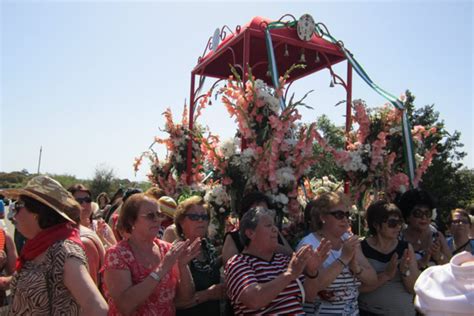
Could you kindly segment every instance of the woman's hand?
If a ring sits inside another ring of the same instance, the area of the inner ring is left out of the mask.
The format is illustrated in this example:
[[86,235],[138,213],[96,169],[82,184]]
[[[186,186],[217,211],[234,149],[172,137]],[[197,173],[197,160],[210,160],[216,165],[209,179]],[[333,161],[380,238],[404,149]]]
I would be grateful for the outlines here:
[[355,254],[356,248],[360,246],[360,241],[358,236],[356,235],[352,235],[352,236],[347,239],[347,240],[343,241],[343,244],[340,258],[346,265],[353,259]]
[[309,258],[313,255],[313,251],[310,245],[306,245],[302,247],[299,250],[293,254],[291,261],[290,261],[286,272],[290,275],[292,279],[295,279],[301,275],[304,269]]
[[[199,255],[201,248],[201,240],[200,238],[196,238],[192,243],[188,244],[182,254],[178,257],[179,263],[179,264],[183,266],[188,264],[191,260],[195,258]],[[189,240],[186,241],[189,242]]]
[[174,266],[187,250],[188,246],[189,246],[191,241],[188,240],[184,241],[180,241],[173,244],[172,246],[165,255],[162,261],[161,261],[157,270],[163,270],[163,274],[165,274]]
[[387,280],[392,280],[395,276],[397,271],[398,261],[398,254],[396,253],[394,253],[391,258],[384,271],[383,274],[386,276]]
[[428,251],[429,252],[431,257],[436,263],[441,263],[439,262],[443,261],[444,257],[441,251],[441,244],[438,236],[431,244],[431,245]]
[[318,270],[321,265],[327,258],[332,247],[332,245],[330,241],[324,238],[323,237],[320,244],[317,249],[313,251],[312,255],[309,258],[306,265],[306,271],[311,275],[316,275]]
[[109,226],[103,219],[98,219],[97,222],[97,230],[96,232],[99,237],[104,245],[106,249],[116,244],[117,242],[110,227]]

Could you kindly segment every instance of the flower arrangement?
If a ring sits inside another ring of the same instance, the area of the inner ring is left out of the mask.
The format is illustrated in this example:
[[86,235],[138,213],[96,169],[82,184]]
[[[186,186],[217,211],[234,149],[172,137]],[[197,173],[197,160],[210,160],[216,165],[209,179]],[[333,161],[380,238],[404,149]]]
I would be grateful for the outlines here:
[[211,219],[209,231],[209,236],[216,246],[221,246],[224,240],[225,233],[234,226],[228,227],[231,222],[230,216],[232,218],[230,209],[231,199],[226,189],[222,184],[214,182],[210,182],[206,187],[204,199],[210,208],[211,215]]
[[[354,114],[353,119],[357,127],[346,134],[347,145],[345,149],[336,149],[328,145],[322,136],[318,134],[316,138],[322,147],[334,155],[337,165],[343,169],[351,183],[351,192],[355,201],[363,200],[365,192],[370,191],[376,195],[385,195],[393,199],[398,192],[403,193],[409,186],[409,179],[405,170],[405,160],[403,150],[401,124],[402,112],[389,104],[368,110],[366,104],[361,100],[353,101]],[[432,127],[415,126],[412,130],[412,135],[415,142],[414,147],[417,159],[417,171],[414,185],[417,185],[436,152],[436,144],[429,148],[425,148],[426,140],[436,133],[436,128]]]
[[231,189],[239,187],[241,191],[258,190],[267,194],[273,200],[281,219],[285,213],[294,218],[301,217],[301,209],[297,199],[299,180],[309,171],[309,167],[317,161],[313,153],[313,143],[316,136],[315,124],[307,125],[297,124],[301,117],[296,107],[303,105],[304,96],[300,101],[294,102],[292,96],[286,109],[280,109],[280,103],[279,99],[283,94],[283,88],[290,72],[298,66],[293,66],[280,80],[280,86],[275,89],[268,86],[260,79],[255,80],[252,76],[251,69],[249,69],[249,81],[243,82],[235,70],[224,87],[220,89],[221,98],[231,117],[235,119],[239,133],[246,145],[243,150],[239,150],[240,144],[236,141],[226,142],[220,145],[218,137],[208,137],[209,142],[204,141],[202,148],[214,169],[222,180],[222,184]]
[[[144,157],[147,157],[151,163],[148,177],[151,182],[157,185],[165,191],[167,195],[175,197],[179,195],[181,189],[187,185],[187,162],[188,142],[192,140],[192,164],[191,183],[199,183],[203,177],[203,157],[199,141],[203,138],[204,128],[195,123],[192,131],[188,126],[188,114],[186,105],[185,104],[180,123],[175,124],[170,107],[162,114],[165,118],[165,127],[163,131],[169,135],[165,138],[155,137],[153,142],[149,149],[136,158],[134,164],[134,170],[138,171]],[[155,144],[162,144],[166,146],[167,153],[165,159],[160,160],[157,154],[153,149]],[[199,116],[208,99],[203,97],[197,109],[197,114],[194,120]]]

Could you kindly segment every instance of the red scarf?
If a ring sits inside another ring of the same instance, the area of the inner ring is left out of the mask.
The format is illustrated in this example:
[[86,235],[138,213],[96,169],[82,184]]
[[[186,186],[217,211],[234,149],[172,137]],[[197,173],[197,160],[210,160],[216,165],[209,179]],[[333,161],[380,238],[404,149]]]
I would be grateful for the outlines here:
[[53,244],[58,241],[63,240],[70,240],[79,245],[84,249],[84,246],[80,238],[79,230],[73,227],[68,223],[62,223],[43,230],[34,237],[33,239],[27,240],[23,247],[20,255],[17,260],[16,267],[16,271],[20,270],[26,261],[31,261],[44,252]]

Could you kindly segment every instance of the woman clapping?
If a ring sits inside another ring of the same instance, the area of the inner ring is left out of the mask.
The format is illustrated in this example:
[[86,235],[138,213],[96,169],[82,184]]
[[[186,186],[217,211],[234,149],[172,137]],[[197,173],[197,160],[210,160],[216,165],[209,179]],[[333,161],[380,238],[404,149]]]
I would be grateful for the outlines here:
[[170,244],[160,240],[156,237],[160,227],[160,222],[164,215],[160,213],[157,200],[142,193],[137,193],[128,198],[122,207],[118,222],[118,226],[128,238],[122,241],[107,251],[104,270],[105,284],[105,291],[109,302],[111,315],[175,315],[175,300],[190,300],[194,294],[194,287],[188,265],[189,261],[198,255],[201,241],[197,238],[192,244],[189,240]]

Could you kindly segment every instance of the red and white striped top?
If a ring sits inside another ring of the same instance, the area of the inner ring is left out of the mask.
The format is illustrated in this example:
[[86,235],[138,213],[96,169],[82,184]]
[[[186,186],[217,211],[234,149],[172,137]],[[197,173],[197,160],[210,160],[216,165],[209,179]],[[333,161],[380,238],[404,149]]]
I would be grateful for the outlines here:
[[[226,265],[225,272],[228,295],[231,300],[235,315],[254,315],[283,314],[287,315],[304,314],[302,307],[302,294],[303,288],[299,286],[297,281],[293,280],[281,293],[266,306],[258,310],[253,310],[248,308],[239,300],[242,293],[251,284],[268,282],[276,278],[277,276],[286,271],[291,258],[285,254],[275,253],[271,261],[266,261],[258,257],[247,254],[238,254],[231,258]],[[303,284],[304,276],[300,274],[299,280],[301,285]]]

